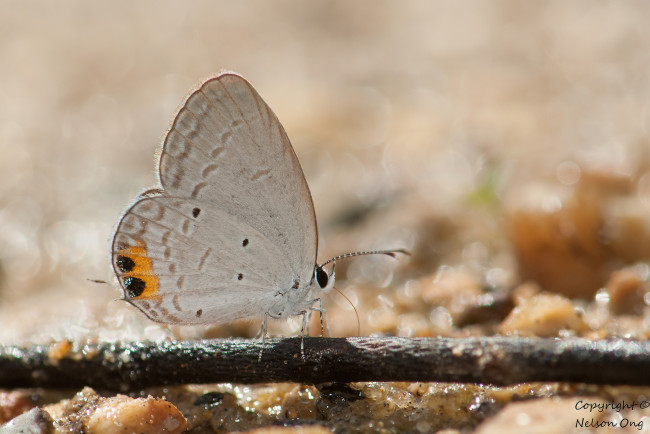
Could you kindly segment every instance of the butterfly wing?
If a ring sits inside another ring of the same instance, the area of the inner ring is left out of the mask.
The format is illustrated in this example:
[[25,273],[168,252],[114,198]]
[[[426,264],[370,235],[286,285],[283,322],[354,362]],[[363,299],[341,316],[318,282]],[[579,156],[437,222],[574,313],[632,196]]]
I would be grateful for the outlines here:
[[160,178],[163,189],[154,194],[141,197],[124,215],[115,234],[113,245],[113,266],[125,293],[125,298],[156,321],[176,323],[211,323],[264,314],[278,290],[307,284],[312,278],[317,246],[317,230],[312,200],[298,160],[278,119],[250,84],[240,76],[228,72],[209,80],[190,96],[177,115],[165,139],[160,161]]

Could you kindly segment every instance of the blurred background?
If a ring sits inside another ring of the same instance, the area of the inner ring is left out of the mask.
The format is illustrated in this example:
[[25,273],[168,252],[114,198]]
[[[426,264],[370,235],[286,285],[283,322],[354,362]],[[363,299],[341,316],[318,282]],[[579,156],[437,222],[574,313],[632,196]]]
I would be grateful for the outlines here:
[[[453,294],[459,286],[501,290],[526,281],[567,297],[593,300],[616,268],[634,263],[642,282],[648,271],[636,262],[649,258],[650,182],[648,130],[650,126],[650,5],[641,1],[576,1],[520,2],[514,1],[253,1],[239,2],[27,2],[0,2],[0,303],[0,343],[46,342],[55,339],[192,337],[206,331],[157,326],[125,303],[113,301],[122,295],[110,267],[110,243],[121,214],[141,191],[156,185],[156,152],[174,114],[189,92],[204,79],[225,69],[239,72],[249,80],[280,118],[300,159],[314,199],[320,230],[320,261],[343,252],[373,248],[405,247],[413,251],[412,258],[361,258],[340,264],[339,285],[359,308],[363,334],[450,335],[450,307],[439,311],[440,285],[434,297],[428,288],[445,281]],[[354,313],[344,299],[333,293],[325,302],[336,337],[357,333]],[[419,317],[391,318],[389,313],[430,294]],[[210,330],[208,335],[254,335],[258,322]],[[280,333],[296,333],[296,323],[277,326]],[[92,283],[86,279],[108,280],[114,287]]]

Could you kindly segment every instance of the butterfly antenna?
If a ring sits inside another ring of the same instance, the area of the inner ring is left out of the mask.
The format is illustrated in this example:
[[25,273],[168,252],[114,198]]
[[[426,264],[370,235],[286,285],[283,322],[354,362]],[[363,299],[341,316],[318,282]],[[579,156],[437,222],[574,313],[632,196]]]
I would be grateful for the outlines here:
[[326,265],[333,262],[343,259],[358,256],[378,254],[386,255],[395,258],[397,253],[405,254],[410,256],[410,252],[403,249],[395,249],[393,250],[381,250],[369,251],[353,252],[340,255],[332,258],[328,260],[319,266],[321,268]]
[[361,335],[360,334],[360,318],[358,312],[356,308],[349,298],[341,291],[338,288],[334,287],[333,288],[348,301],[352,307],[356,315],[357,321],[357,336]]

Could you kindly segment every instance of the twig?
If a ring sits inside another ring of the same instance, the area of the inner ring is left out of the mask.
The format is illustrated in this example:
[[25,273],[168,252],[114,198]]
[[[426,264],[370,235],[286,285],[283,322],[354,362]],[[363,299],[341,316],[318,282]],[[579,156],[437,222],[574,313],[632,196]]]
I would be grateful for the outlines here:
[[153,343],[90,344],[57,355],[61,346],[38,346],[27,348],[8,346],[0,347],[0,387],[28,387],[77,388],[88,385],[99,389],[127,391],[152,386],[220,382],[251,383],[288,381],[307,383],[373,381],[417,381],[472,382],[502,385],[524,382],[546,382],[559,381],[609,384],[650,385],[650,341],[558,339],[487,337],[457,339],[445,338],[304,338],[304,357],[300,353],[300,338],[268,339],[264,345],[262,361],[257,361],[262,342],[247,340],[211,340]]

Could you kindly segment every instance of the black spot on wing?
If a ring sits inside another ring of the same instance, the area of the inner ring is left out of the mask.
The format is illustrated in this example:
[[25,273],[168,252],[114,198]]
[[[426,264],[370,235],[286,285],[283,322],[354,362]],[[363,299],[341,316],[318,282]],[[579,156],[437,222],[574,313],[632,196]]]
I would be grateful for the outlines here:
[[119,269],[123,272],[128,272],[132,271],[135,267],[135,262],[130,258],[126,256],[120,255],[119,255],[116,262]]
[[123,281],[123,285],[126,291],[129,298],[135,298],[141,295],[144,291],[146,287],[146,283],[142,279],[135,277],[128,277]]

